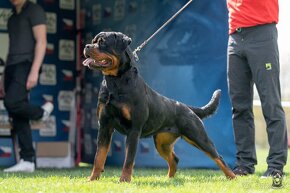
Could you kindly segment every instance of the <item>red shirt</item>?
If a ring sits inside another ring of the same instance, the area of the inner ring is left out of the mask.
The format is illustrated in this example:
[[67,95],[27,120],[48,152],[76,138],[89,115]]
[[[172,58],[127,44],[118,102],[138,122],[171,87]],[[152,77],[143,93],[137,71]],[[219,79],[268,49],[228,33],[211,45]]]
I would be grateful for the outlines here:
[[265,24],[270,23],[278,23],[278,15],[279,13],[278,0],[227,0],[227,5],[229,13],[229,32],[230,34],[234,32],[237,28],[242,27],[248,27]]

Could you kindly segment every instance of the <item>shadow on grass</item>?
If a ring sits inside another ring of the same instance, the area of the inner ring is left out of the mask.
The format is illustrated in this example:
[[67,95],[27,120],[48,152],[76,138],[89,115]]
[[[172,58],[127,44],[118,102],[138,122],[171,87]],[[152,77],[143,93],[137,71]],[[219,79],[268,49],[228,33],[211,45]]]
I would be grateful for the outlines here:
[[[91,167],[76,167],[74,168],[64,169],[50,168],[46,168],[36,169],[36,171],[32,173],[20,173],[22,172],[8,173],[0,172],[0,177],[6,178],[9,177],[19,177],[26,178],[39,177],[37,178],[54,176],[57,177],[67,177],[80,178],[88,176],[91,169]],[[0,168],[0,171],[1,171],[5,168]]]
[[[135,168],[132,180],[132,184],[139,186],[165,187],[173,185],[174,186],[182,186],[186,183],[192,182],[199,183],[213,183],[219,181],[228,181],[221,171],[217,170],[195,169],[182,169],[178,170],[174,178],[167,178],[167,168]],[[57,177],[64,178],[79,179],[85,181],[90,174],[92,167],[90,166],[88,167],[77,167],[70,169],[38,169],[33,173],[8,173],[0,172],[0,178],[40,178]],[[119,178],[121,174],[121,167],[106,167],[104,172],[101,177],[100,182],[109,181],[119,183]],[[4,168],[0,168],[1,170]]]

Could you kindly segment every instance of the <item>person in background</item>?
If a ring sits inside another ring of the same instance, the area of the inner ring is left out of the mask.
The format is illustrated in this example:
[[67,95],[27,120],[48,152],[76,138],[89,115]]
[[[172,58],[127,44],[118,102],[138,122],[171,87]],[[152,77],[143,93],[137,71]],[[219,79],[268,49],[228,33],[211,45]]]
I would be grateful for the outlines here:
[[1,97],[4,97],[4,104],[12,121],[13,132],[17,135],[20,149],[20,161],[15,165],[4,170],[4,172],[35,172],[35,153],[32,142],[32,135],[30,123],[30,120],[47,120],[53,110],[53,105],[51,102],[47,102],[42,106],[33,105],[29,101],[29,91],[36,86],[38,81],[41,65],[44,59],[47,41],[46,40],[46,16],[44,10],[38,5],[27,0],[10,0],[13,6],[13,13],[8,20],[9,48],[3,76],[2,77],[0,87],[0,93]]
[[227,0],[227,5],[229,13],[228,65],[227,69],[228,79],[229,93],[232,105],[232,116],[236,146],[237,150],[236,157],[236,166],[232,171],[237,175],[243,176],[254,173],[257,162],[255,144],[255,131],[253,109],[253,85],[255,84],[261,101],[261,105],[267,129],[268,141],[270,147],[267,159],[268,167],[262,177],[276,176],[276,174],[283,175],[283,168],[287,161],[287,131],[284,111],[281,104],[281,96],[279,76],[280,67],[279,66],[279,56],[277,38],[277,30],[276,25],[278,22],[278,0],[257,0],[253,1],[239,0]]

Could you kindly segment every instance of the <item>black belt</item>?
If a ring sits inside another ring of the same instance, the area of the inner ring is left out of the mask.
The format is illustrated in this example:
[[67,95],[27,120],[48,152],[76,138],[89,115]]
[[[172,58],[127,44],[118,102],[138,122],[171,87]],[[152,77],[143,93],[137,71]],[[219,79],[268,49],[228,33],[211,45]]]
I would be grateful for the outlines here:
[[239,33],[247,29],[255,28],[264,26],[269,25],[273,25],[274,24],[275,26],[275,23],[270,23],[266,24],[263,24],[254,26],[244,27],[239,27],[235,29],[235,32]]

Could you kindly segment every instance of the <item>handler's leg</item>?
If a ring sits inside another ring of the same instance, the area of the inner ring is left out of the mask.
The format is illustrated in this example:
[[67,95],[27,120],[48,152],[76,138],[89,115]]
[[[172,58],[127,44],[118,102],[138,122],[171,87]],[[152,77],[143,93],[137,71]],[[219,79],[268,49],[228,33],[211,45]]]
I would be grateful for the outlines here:
[[31,64],[23,62],[25,63],[21,63],[6,67],[5,72],[5,93],[4,104],[9,113],[24,118],[31,120],[36,120],[41,119],[44,113],[44,109],[39,106],[31,104],[29,101],[29,90],[26,89],[26,83],[28,75],[30,71],[30,65]]
[[19,143],[20,151],[20,156],[24,161],[35,162],[35,152],[33,147],[32,136],[32,132],[29,123],[29,119],[16,117],[13,117],[12,122],[13,120],[13,129],[15,129],[16,135],[17,133]]
[[[254,167],[257,163],[255,144],[255,131],[253,111],[253,84],[251,71],[248,64],[246,59],[243,57],[239,47],[237,43],[237,41],[242,41],[242,37],[238,34],[234,35],[231,35],[229,40],[228,57],[228,80],[229,92],[232,105],[232,116],[235,139],[236,146],[237,150],[236,155],[236,168],[244,170],[241,172],[238,171],[237,175],[245,175],[254,173],[255,169]],[[240,42],[238,42],[239,44],[243,44]]]
[[261,100],[263,113],[266,122],[267,128],[268,140],[270,147],[269,154],[267,158],[268,168],[274,168],[283,171],[283,168],[286,163],[287,159],[287,131],[284,111],[281,104],[281,99],[279,75],[280,70],[279,61],[279,55],[277,41],[277,32],[276,27],[273,23],[269,25],[266,25],[259,28],[255,32],[257,37],[262,38],[266,41],[256,43],[251,45],[250,49],[252,54],[249,58],[249,62],[251,66],[253,73],[253,77]]

